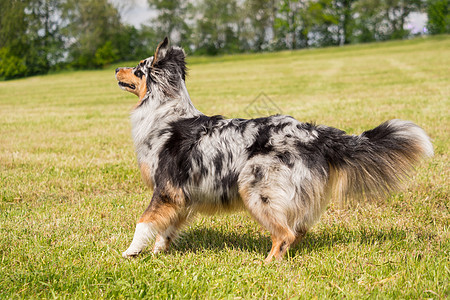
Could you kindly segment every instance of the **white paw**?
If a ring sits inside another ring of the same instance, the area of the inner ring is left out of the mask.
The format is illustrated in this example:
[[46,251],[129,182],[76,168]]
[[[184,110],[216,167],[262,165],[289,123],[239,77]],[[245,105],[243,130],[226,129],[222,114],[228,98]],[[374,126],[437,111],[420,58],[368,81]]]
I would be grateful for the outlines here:
[[127,259],[133,257],[137,256],[140,252],[134,251],[130,251],[130,249],[128,249],[122,253],[122,257]]
[[148,244],[149,240],[154,236],[154,231],[152,225],[149,223],[137,223],[135,233],[131,244],[128,249],[124,252],[122,254],[123,258],[127,258],[138,255]]

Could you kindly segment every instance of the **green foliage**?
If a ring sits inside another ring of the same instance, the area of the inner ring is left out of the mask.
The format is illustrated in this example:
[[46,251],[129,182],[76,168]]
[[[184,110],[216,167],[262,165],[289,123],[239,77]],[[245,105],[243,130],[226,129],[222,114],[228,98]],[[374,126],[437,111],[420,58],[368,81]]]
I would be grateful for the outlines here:
[[239,41],[243,51],[252,51],[257,52],[266,50],[270,50],[270,36],[271,30],[273,35],[275,35],[274,30],[275,30],[274,26],[276,10],[276,1],[258,0],[246,0],[240,12],[240,19],[248,18],[248,23],[244,22],[240,22],[240,34]]
[[149,6],[158,12],[157,16],[150,22],[154,28],[154,31],[161,41],[166,35],[176,44],[186,48],[188,52],[190,49],[190,36],[192,32],[191,28],[185,21],[192,18],[191,14],[194,13],[192,1],[178,0],[147,0]]
[[94,61],[95,65],[102,67],[103,67],[117,60],[118,56],[117,54],[117,50],[113,47],[111,41],[107,41],[104,45],[98,48],[95,53],[95,57]]
[[[72,62],[72,66],[76,68],[91,68],[103,66],[106,61],[114,61],[117,57],[115,51],[107,48],[112,46],[113,39],[121,29],[120,16],[118,10],[110,3],[106,0],[87,0],[83,1],[73,0],[67,0],[63,10],[63,16],[70,21],[69,25],[65,28],[66,34],[74,38],[76,42],[69,45],[69,55]],[[105,51],[111,52],[107,55]],[[104,49],[100,48],[107,47]]]
[[352,40],[353,32],[354,28],[354,24],[353,13],[354,15],[353,7],[357,0],[341,0],[336,2],[337,8],[340,22],[339,22],[341,38],[340,39],[341,44],[350,44]]
[[112,46],[116,51],[117,60],[128,61],[134,60],[141,59],[150,55],[153,48],[158,40],[157,35],[153,27],[147,26],[142,26],[138,31],[134,26],[128,25],[121,25],[121,29],[115,33],[111,40]]
[[368,42],[380,40],[400,39],[407,38],[410,34],[409,30],[405,29],[406,19],[413,12],[420,12],[422,9],[424,4],[422,0],[357,0],[354,5],[354,12],[360,16],[355,21],[354,33],[352,39],[355,42]]
[[428,3],[427,13],[428,17],[428,21],[427,28],[430,34],[439,34],[450,33],[450,11],[449,7],[450,3],[448,0],[429,0]]
[[200,18],[197,21],[195,35],[195,53],[202,55],[214,55],[228,53],[240,52],[239,37],[238,33],[240,28],[239,19],[239,12],[238,3],[234,0],[205,0],[197,7]]
[[[188,0],[146,0],[156,15],[139,29],[123,23],[120,13],[133,3],[104,0],[13,0],[0,2],[0,48],[7,48],[9,53],[3,61],[9,65],[2,68],[9,71],[8,78],[46,73],[50,70],[68,67],[79,69],[100,68],[119,60],[132,60],[148,57],[162,38],[167,35],[173,44],[183,47],[188,54],[211,55],[246,52],[273,51],[337,45],[407,38],[411,36],[404,23],[412,12],[423,12],[425,7],[429,17],[428,27],[431,34],[450,32],[448,5],[448,0],[351,0],[309,0],[305,1],[291,0]],[[18,67],[14,70],[12,60],[16,63],[18,58],[26,65],[26,73]]]
[[8,48],[5,47],[0,49],[0,78],[7,79],[11,79],[26,76],[27,72],[27,68],[25,62],[25,60],[14,55],[11,52]]
[[[2,11],[0,19],[0,47],[8,49],[3,53],[4,58],[1,63],[6,65],[0,67],[10,75],[3,75],[4,78],[12,78],[38,74],[45,74],[50,70],[51,61],[56,63],[63,50],[61,38],[59,32],[59,26],[56,22],[51,20],[51,14],[59,9],[59,2],[54,0],[47,0],[43,1],[37,0],[20,1],[14,0],[12,1],[2,1],[0,7]],[[26,71],[22,70],[25,65]]]
[[339,15],[336,14],[336,9],[335,4],[333,0],[319,0],[315,5],[312,11],[313,20],[313,24],[312,29],[317,36],[313,44],[315,46],[326,46],[339,45],[340,41],[339,30]]

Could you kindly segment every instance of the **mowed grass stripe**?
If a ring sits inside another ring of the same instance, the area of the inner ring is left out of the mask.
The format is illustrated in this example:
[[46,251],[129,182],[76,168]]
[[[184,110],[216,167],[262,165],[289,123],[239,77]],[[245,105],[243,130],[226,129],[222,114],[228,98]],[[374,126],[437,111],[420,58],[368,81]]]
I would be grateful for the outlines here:
[[[248,117],[245,110],[261,92],[267,95],[283,112],[303,121],[311,121],[337,127],[355,135],[391,118],[411,120],[423,127],[433,139],[436,155],[418,168],[416,176],[406,183],[403,191],[374,203],[363,203],[349,207],[334,202],[318,223],[300,244],[290,251],[287,259],[267,266],[260,264],[270,248],[270,236],[245,213],[224,216],[200,217],[186,228],[177,243],[169,252],[154,257],[147,251],[134,260],[123,260],[120,255],[131,241],[136,220],[148,204],[151,194],[141,181],[135,158],[128,115],[136,99],[118,88],[114,76],[116,66],[100,71],[66,72],[0,83],[0,265],[2,298],[106,298],[113,297],[182,298],[343,298],[445,298],[449,296],[449,118],[450,98],[448,68],[450,64],[450,37],[442,36],[426,39],[278,53],[236,55],[213,58],[189,57],[188,89],[195,105],[207,115],[221,114],[231,117]],[[133,66],[136,61],[119,66]]]

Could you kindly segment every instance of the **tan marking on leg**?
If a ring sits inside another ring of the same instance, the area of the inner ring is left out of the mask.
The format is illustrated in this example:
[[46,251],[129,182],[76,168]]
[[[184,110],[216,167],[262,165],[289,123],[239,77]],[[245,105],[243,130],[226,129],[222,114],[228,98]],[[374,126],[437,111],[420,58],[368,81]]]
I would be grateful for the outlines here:
[[181,212],[178,216],[177,220],[172,224],[163,232],[156,236],[155,245],[153,249],[153,253],[156,254],[162,251],[167,251],[169,248],[171,244],[175,239],[178,231],[183,224],[186,220],[186,214]]
[[284,255],[291,245],[295,240],[295,236],[290,228],[286,227],[282,224],[266,211],[262,211],[257,208],[249,207],[247,199],[251,196],[250,193],[246,187],[242,187],[239,192],[247,209],[252,216],[264,227],[271,233],[272,243],[272,247],[270,252],[265,260],[266,263],[271,262],[273,258],[280,260]]
[[176,221],[180,212],[185,206],[185,198],[183,193],[180,188],[176,188],[169,184],[167,184],[165,188],[161,191],[155,191],[152,199],[150,204],[139,220],[139,222],[148,223],[152,223],[159,229],[161,229],[157,231],[161,232],[165,230],[172,224]]
[[156,204],[156,206],[150,206],[143,214],[137,223],[151,223],[155,225],[158,229],[167,227],[171,222],[172,219],[175,218],[178,206],[168,203],[162,204]]
[[291,230],[287,229],[286,230],[284,234],[285,235],[279,235],[275,233],[272,233],[272,248],[264,262],[268,263],[271,262],[274,257],[277,260],[281,260],[287,251],[294,242],[296,237],[289,232]]
[[153,190],[154,187],[152,178],[151,177],[151,170],[148,164],[146,163],[141,163],[140,167],[141,175],[145,184],[148,186]]

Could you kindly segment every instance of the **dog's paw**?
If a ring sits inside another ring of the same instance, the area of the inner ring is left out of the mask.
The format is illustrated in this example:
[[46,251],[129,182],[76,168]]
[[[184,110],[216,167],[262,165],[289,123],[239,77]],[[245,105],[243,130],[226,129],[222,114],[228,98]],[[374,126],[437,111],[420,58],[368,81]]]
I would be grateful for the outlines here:
[[129,249],[127,250],[122,253],[122,257],[126,259],[134,257],[135,257],[141,252],[136,252],[130,251]]

